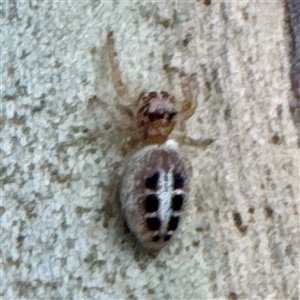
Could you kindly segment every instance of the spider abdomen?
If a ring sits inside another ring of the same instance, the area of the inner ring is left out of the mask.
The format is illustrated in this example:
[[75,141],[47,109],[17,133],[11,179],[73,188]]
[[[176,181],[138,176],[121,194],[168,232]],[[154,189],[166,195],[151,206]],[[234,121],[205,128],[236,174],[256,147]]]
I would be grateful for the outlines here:
[[189,190],[189,182],[190,170],[189,165],[185,159],[180,153],[176,142],[170,140],[163,144],[147,146],[139,150],[127,159],[124,165],[120,197],[121,204],[128,226],[145,248],[151,251],[158,251],[168,243],[177,232],[185,212],[187,205],[187,198]]

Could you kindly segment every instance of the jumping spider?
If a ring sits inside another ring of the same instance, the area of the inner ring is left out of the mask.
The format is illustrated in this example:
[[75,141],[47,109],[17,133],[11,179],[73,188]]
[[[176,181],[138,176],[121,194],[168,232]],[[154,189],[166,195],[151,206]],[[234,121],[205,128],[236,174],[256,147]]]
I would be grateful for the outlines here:
[[[131,139],[136,140],[136,151],[132,153],[125,160],[122,167],[122,175],[120,191],[120,202],[128,226],[145,248],[153,253],[157,252],[169,242],[177,231],[182,218],[187,208],[188,196],[190,189],[191,168],[187,158],[181,154],[177,142],[168,138],[177,123],[183,133],[185,128],[185,121],[193,115],[197,107],[197,100],[191,89],[197,89],[197,85],[193,75],[189,76],[182,71],[175,69],[171,70],[178,73],[184,101],[176,103],[174,97],[165,91],[159,92],[142,92],[137,100],[128,105],[130,97],[126,87],[122,82],[118,56],[115,50],[115,43],[112,31],[107,37],[110,64],[112,71],[112,81],[119,98],[118,107],[131,121],[132,134]],[[179,143],[186,143],[184,135],[179,138]]]

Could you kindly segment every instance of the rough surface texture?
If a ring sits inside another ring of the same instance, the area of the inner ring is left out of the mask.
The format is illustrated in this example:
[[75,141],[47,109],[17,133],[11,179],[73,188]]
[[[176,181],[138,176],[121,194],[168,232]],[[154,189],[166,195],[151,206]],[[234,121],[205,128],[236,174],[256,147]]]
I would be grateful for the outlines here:
[[[1,295],[6,299],[198,299],[224,298],[299,299],[299,219],[298,210],[299,188],[299,154],[296,144],[296,133],[287,104],[294,98],[290,81],[290,67],[284,27],[284,5],[280,2],[219,2],[210,4],[208,0],[191,3],[147,3],[79,1],[12,1],[2,2],[1,91],[3,115],[1,120],[2,192],[1,208],[1,256],[2,264]],[[156,257],[150,257],[141,250],[125,229],[116,204],[116,182],[113,172],[129,150],[123,132],[118,127],[117,119],[122,117],[115,104],[117,96],[111,83],[110,68],[107,57],[106,34],[110,30],[114,31],[121,64],[122,76],[133,97],[138,96],[142,89],[168,90],[181,100],[176,77],[172,81],[166,70],[170,67],[184,67],[187,73],[196,72],[200,88],[198,110],[187,124],[188,137],[215,140],[207,147],[182,147],[194,167],[191,208],[181,234]],[[107,103],[109,112],[100,109],[99,99]]]
[[295,96],[290,99],[290,111],[297,130],[298,138],[298,146],[300,149],[300,1],[288,0],[286,2],[286,24],[286,28],[288,33],[286,36],[289,43],[290,53],[291,71],[290,69],[292,89]]

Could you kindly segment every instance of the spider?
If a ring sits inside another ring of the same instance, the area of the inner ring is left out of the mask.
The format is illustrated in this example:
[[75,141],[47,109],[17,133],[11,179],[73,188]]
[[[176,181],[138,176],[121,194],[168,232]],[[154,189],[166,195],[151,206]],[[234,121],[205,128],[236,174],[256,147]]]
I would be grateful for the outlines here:
[[[111,77],[114,88],[119,97],[117,104],[123,115],[130,118],[128,134],[136,150],[126,157],[123,162],[119,198],[124,216],[128,227],[134,234],[146,250],[156,253],[169,243],[177,232],[187,208],[191,177],[191,167],[187,158],[181,154],[178,144],[196,144],[185,137],[185,121],[193,115],[197,107],[197,100],[192,91],[198,87],[194,74],[188,76],[184,71],[173,68],[168,70],[176,72],[179,76],[181,89],[184,96],[184,101],[176,102],[174,97],[165,91],[158,92],[154,91],[149,92],[143,91],[136,100],[131,100],[127,88],[122,81],[118,55],[115,49],[115,43],[113,32],[107,34],[108,55],[111,67]],[[169,137],[177,124],[183,135],[174,140]],[[121,124],[123,128],[127,128],[127,124],[121,120],[114,120]]]

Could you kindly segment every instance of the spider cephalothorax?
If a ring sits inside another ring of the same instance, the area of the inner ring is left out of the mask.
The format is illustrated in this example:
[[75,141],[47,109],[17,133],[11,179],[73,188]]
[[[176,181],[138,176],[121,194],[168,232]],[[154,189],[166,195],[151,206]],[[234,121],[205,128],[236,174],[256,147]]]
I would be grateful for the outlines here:
[[176,120],[176,116],[178,112],[175,108],[175,104],[174,97],[169,95],[167,92],[160,92],[160,95],[156,92],[151,92],[149,93],[143,92],[140,96],[138,100],[138,108],[136,116],[136,125],[139,129],[141,134],[141,138],[142,138],[148,141],[148,143],[162,143],[166,141],[169,135],[174,128]]

